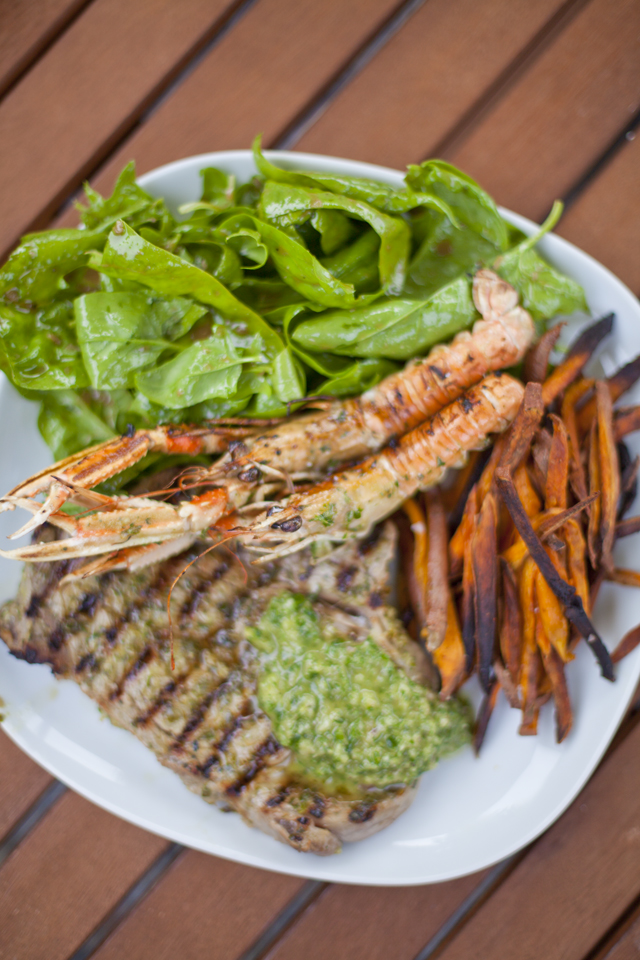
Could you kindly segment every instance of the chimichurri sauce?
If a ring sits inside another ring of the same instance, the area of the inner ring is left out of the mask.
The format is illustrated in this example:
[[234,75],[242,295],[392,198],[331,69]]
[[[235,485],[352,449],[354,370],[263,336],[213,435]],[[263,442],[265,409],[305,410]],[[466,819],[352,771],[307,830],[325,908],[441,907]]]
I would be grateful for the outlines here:
[[248,631],[249,640],[262,652],[257,695],[260,706],[272,721],[277,740],[292,751],[297,765],[309,779],[335,790],[354,793],[366,788],[411,783],[441,758],[469,741],[469,722],[465,708],[458,700],[444,703],[408,677],[370,637],[360,641],[339,637],[329,618],[321,619],[308,598],[286,591],[271,600],[257,626]]

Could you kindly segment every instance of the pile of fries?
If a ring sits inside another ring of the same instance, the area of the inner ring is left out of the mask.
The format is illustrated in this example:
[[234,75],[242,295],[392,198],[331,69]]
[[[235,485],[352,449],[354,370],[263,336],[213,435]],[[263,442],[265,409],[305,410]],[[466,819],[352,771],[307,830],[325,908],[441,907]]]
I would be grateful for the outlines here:
[[616,539],[640,530],[640,517],[623,519],[636,494],[639,458],[632,460],[622,438],[640,427],[640,407],[614,409],[614,404],[640,377],[640,356],[605,381],[586,378],[582,371],[603,339],[611,332],[614,316],[607,316],[583,331],[562,362],[549,372],[549,359],[562,327],[549,329],[531,350],[524,363],[525,397],[510,431],[498,438],[489,452],[475,454],[448,489],[437,488],[407,502],[399,522],[410,625],[430,654],[441,699],[450,698],[475,671],[485,694],[476,723],[475,750],[479,751],[500,688],[511,706],[522,710],[521,735],[535,735],[542,704],[554,698],[557,742],[568,736],[573,719],[564,670],[581,638],[587,641],[606,680],[614,680],[614,665],[640,643],[640,626],[629,632],[610,655],[590,621],[591,612],[603,579],[640,587],[640,573],[615,568],[612,552]]

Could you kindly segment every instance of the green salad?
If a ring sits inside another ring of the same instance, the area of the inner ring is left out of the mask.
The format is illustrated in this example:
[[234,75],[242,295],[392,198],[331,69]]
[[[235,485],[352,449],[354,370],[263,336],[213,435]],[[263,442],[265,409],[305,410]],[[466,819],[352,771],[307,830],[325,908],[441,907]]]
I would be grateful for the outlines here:
[[126,165],[108,199],[85,186],[85,202],[77,205],[82,226],[26,235],[0,271],[0,367],[23,395],[41,403],[38,427],[57,459],[132,429],[235,415],[269,417],[284,415],[308,395],[345,396],[360,393],[414,357],[472,324],[477,318],[471,295],[471,276],[480,265],[491,265],[518,290],[523,304],[538,321],[586,308],[582,288],[545,262],[534,249],[538,238],[555,224],[562,208],[558,203],[538,235],[529,239],[504,221],[491,198],[470,178],[446,162],[435,160],[409,166],[402,189],[362,178],[279,169],[263,157],[258,137],[253,147],[258,175],[244,185],[215,167],[202,170],[202,197],[173,215],[162,199],[153,198],[136,183],[134,164]]

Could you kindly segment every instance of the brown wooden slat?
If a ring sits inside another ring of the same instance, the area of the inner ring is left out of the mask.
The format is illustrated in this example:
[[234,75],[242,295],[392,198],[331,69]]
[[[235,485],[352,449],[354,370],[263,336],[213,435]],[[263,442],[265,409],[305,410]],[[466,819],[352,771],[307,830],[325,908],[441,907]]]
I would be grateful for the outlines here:
[[4,0],[0,6],[0,96],[69,22],[91,0]]
[[4,733],[0,730],[0,840],[25,813],[51,781],[51,777],[16,746]]
[[398,5],[398,0],[350,0],[347,16],[343,0],[261,0],[246,15],[117,153],[95,182],[99,190],[108,191],[121,167],[130,159],[135,159],[140,173],[171,160],[206,151],[248,147],[256,133],[263,132],[266,145],[286,128],[312,98],[327,85],[341,67],[384,22]]
[[638,917],[629,925],[624,927],[624,931],[611,938],[593,960],[637,960],[640,955],[640,917]]
[[189,850],[174,864],[143,902],[95,954],[95,960],[120,960],[125,957],[129,960],[199,960],[211,956],[218,960],[233,960],[247,950],[267,925],[286,905],[305,882],[298,879],[254,869]]
[[640,725],[636,727],[604,763],[572,806],[538,843],[504,883],[463,929],[441,956],[443,960],[486,960],[489,956],[505,960],[582,960],[640,893]]
[[0,250],[5,249],[35,221],[52,212],[126,130],[130,128],[151,98],[159,92],[177,67],[209,33],[234,0],[117,0],[95,0],[0,104],[0,141],[4,144],[0,156]]
[[567,212],[561,221],[557,232],[589,253],[608,267],[624,281],[637,295],[640,290],[640,135],[632,141],[627,141],[612,160],[588,186]]
[[640,104],[640,6],[636,0],[592,0],[547,49],[474,132],[459,146],[444,152],[447,158],[469,172],[502,204],[537,220],[543,217],[556,197],[565,195],[588,170],[637,111]]
[[74,794],[67,793],[7,860],[0,872],[0,956],[25,960],[66,960],[167,845],[166,841],[116,818]]
[[429,941],[460,904],[477,886],[485,874],[475,874],[461,879],[436,885],[401,888],[334,886],[328,888],[306,912],[269,956],[269,960],[324,960],[341,957],[357,960],[411,960],[425,943]]
[[411,162],[418,162],[452,131],[471,107],[531,39],[564,4],[562,0],[482,0],[429,0],[360,74],[339,94],[326,111],[295,145],[295,149],[360,159],[400,168]]

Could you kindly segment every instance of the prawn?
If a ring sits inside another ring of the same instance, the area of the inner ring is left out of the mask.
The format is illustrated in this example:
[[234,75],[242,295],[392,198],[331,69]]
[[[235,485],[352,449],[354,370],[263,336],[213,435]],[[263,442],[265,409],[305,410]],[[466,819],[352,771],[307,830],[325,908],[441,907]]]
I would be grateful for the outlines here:
[[[59,526],[59,511],[67,500],[96,511],[112,511],[120,520],[104,526],[101,541],[97,522],[91,523],[91,556],[134,546],[126,537],[127,524],[152,526],[156,542],[175,540],[182,550],[183,534],[197,535],[220,519],[220,499],[213,511],[201,510],[195,527],[191,516],[183,528],[169,517],[168,511],[181,509],[164,504],[164,524],[153,516],[157,502],[137,500],[138,519],[125,515],[126,498],[112,498],[97,503],[89,488],[140,460],[148,451],[224,454],[210,466],[191,470],[192,482],[224,488],[227,495],[225,507],[228,514],[249,504],[250,498],[265,499],[258,488],[273,490],[299,480],[318,480],[324,468],[363,458],[415,427],[488,373],[521,360],[535,333],[531,317],[519,304],[516,290],[490,270],[480,270],[473,280],[473,299],[483,317],[471,330],[458,334],[450,344],[435,347],[425,359],[413,361],[358,398],[331,401],[319,410],[287,420],[259,434],[254,421],[240,422],[234,436],[228,424],[213,422],[205,427],[160,427],[113,440],[60,462],[24,482],[0,500],[0,511],[24,506],[34,515],[11,539],[29,532],[48,520]],[[81,551],[83,540],[88,544],[84,529],[70,533],[76,544],[68,549]],[[25,549],[0,554],[26,560]],[[48,494],[43,505],[33,498],[42,493]],[[154,552],[147,548],[148,562],[155,560]],[[126,553],[128,562],[135,560],[135,554]]]
[[249,548],[256,547],[266,554],[257,563],[289,554],[320,540],[337,541],[366,537],[374,525],[387,517],[418,491],[426,489],[438,483],[447,468],[462,465],[469,451],[487,446],[490,434],[503,432],[511,423],[522,401],[524,389],[520,382],[506,374],[493,374],[392,445],[354,467],[337,474],[306,491],[297,493],[271,507],[246,527],[235,530]]

